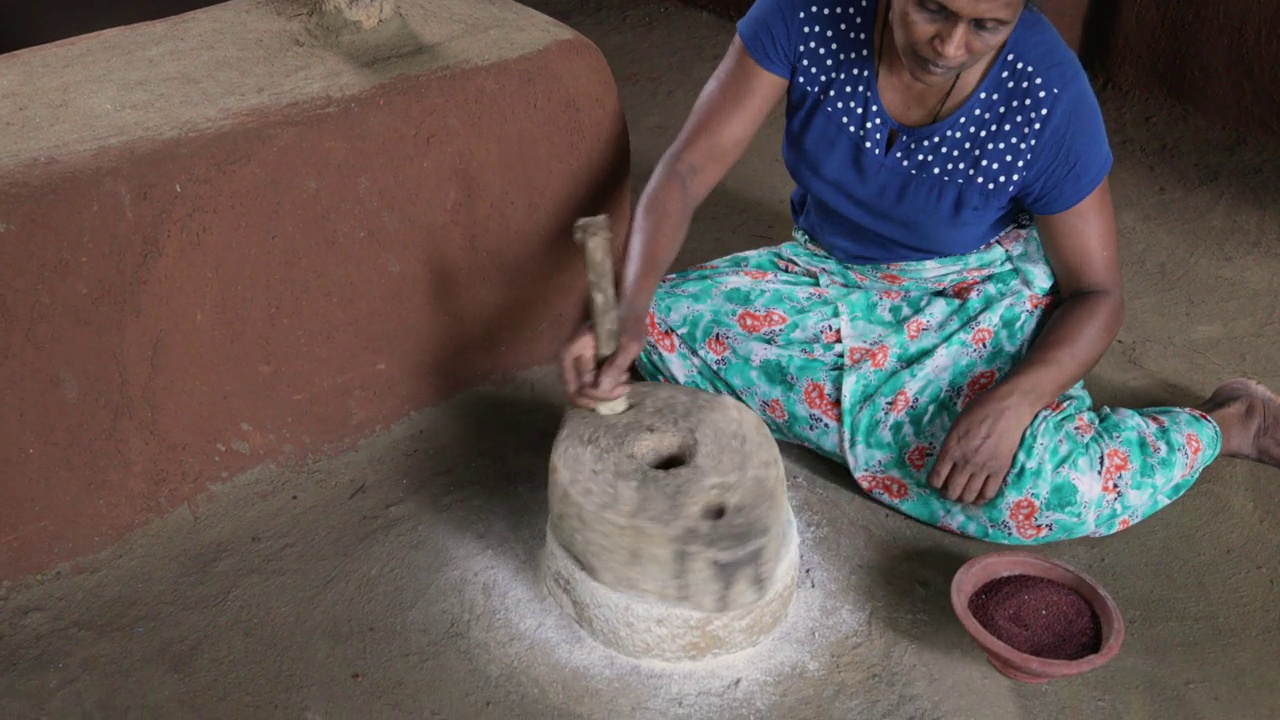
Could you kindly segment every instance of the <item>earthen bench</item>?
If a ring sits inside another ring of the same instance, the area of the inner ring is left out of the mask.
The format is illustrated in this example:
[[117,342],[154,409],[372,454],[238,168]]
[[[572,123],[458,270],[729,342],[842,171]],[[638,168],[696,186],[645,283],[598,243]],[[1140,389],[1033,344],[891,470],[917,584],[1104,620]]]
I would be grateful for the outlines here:
[[613,78],[599,51],[584,38],[536,12],[505,0],[399,0],[398,13],[359,33],[287,3],[234,0],[207,9],[0,55],[0,533],[0,581],[17,579],[96,552],[210,487],[257,466],[340,451],[409,414],[477,383],[548,361],[583,316],[586,279],[570,227],[578,216],[608,211],[626,222],[628,143]]

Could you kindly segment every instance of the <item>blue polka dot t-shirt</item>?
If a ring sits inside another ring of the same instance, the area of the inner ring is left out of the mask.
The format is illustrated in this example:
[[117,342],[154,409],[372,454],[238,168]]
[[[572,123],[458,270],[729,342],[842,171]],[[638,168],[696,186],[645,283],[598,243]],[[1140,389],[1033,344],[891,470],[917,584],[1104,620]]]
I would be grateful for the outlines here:
[[[1046,216],[1070,209],[1096,189],[1111,169],[1112,155],[1097,98],[1078,59],[1045,17],[1033,7],[1025,9],[994,65],[963,105],[934,124],[918,128],[899,125],[883,110],[875,80],[874,37],[877,0],[757,0],[736,29],[749,54],[765,69],[790,81],[782,156],[797,187],[790,200],[795,223],[839,260],[856,264],[911,261],[968,253],[992,241],[1023,212]],[[890,129],[897,130],[897,140],[889,147]]]

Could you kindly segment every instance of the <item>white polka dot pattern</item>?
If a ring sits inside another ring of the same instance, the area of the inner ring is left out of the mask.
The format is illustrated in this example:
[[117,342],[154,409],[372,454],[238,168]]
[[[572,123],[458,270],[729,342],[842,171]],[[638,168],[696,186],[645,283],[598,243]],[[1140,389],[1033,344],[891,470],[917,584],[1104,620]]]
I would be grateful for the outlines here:
[[1044,119],[1050,113],[1050,100],[1059,90],[1050,87],[1032,65],[1011,52],[1003,55],[963,106],[934,125],[923,128],[899,127],[876,101],[873,28],[875,24],[875,6],[866,0],[829,7],[814,5],[800,12],[801,39],[794,82],[819,97],[824,109],[835,117],[865,152],[884,154],[890,128],[898,129],[898,142],[887,151],[895,164],[913,173],[963,184],[974,183],[987,190],[1004,189],[1014,193],[1032,161]]

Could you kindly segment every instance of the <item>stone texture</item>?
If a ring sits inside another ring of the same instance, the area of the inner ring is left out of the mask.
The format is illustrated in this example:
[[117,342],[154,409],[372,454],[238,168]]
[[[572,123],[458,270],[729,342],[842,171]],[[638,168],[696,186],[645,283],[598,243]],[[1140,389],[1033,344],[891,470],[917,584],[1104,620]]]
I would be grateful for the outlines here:
[[[587,631],[605,636],[601,640],[628,653],[641,651],[673,656],[704,656],[752,645],[771,629],[785,612],[795,580],[797,546],[780,453],[765,424],[742,403],[726,397],[662,383],[636,383],[628,395],[630,408],[619,415],[604,415],[574,407],[567,412],[551,453],[549,479],[549,584]],[[661,617],[665,607],[673,616],[663,627],[684,629],[645,638],[633,636],[660,632],[648,621]],[[704,624],[718,629],[701,633],[691,629]]]
[[799,542],[794,519],[788,511],[780,563],[755,602],[730,611],[706,612],[613,589],[597,581],[566,551],[548,527],[543,560],[545,585],[555,601],[590,637],[604,646],[629,658],[675,662],[699,661],[731,655],[756,647],[776,630],[786,617],[795,595],[799,571]]

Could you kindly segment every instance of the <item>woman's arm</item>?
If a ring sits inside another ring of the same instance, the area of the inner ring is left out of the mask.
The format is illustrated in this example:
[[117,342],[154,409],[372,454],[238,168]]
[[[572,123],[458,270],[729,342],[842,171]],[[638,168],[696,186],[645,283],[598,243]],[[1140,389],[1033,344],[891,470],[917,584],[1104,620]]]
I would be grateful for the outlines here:
[[704,86],[677,138],[659,161],[638,202],[628,232],[628,246],[619,295],[620,345],[596,378],[594,337],[586,330],[571,341],[561,356],[562,372],[568,394],[576,404],[589,408],[596,401],[618,398],[626,392],[627,372],[644,345],[646,315],[658,286],[684,243],[694,212],[743,154],[787,89],[788,81],[763,69],[747,52],[736,35],[718,67]]
[[1023,435],[1037,414],[1083,378],[1094,367],[1117,336],[1125,317],[1117,235],[1109,183],[1106,179],[1086,199],[1061,214],[1036,217],[1041,239],[1057,281],[1061,301],[1026,355],[1001,382],[964,409],[949,432],[928,480],[950,500],[985,503],[995,497],[1003,483]]
[[632,321],[643,320],[656,289],[684,242],[694,212],[742,156],[786,90],[787,81],[762,69],[749,55],[736,35],[722,61],[702,90],[677,138],[663,155],[638,202],[629,233],[629,246],[620,300]]
[[990,392],[1029,423],[1039,411],[1054,401],[1083,378],[1099,361],[1118,334],[1124,320],[1124,304],[1117,235],[1109,182],[1105,180],[1098,188],[1074,208],[1057,215],[1037,217],[1037,222],[1042,242],[1058,284],[1061,302],[1023,360]]

